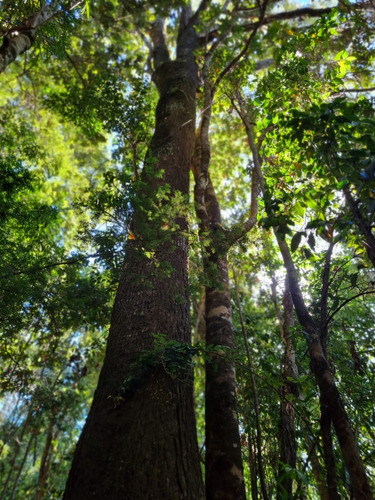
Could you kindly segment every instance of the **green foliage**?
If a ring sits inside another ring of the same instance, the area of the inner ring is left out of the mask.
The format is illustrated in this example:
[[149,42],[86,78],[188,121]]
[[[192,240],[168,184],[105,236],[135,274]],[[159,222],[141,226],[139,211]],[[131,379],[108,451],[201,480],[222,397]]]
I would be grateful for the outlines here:
[[134,393],[142,384],[146,383],[151,375],[157,370],[161,368],[172,378],[181,382],[191,378],[194,365],[193,356],[203,356],[206,362],[214,362],[215,354],[222,355],[225,349],[223,346],[207,346],[201,343],[197,343],[193,345],[187,343],[174,340],[167,340],[167,336],[163,334],[153,334],[153,348],[149,350],[145,350],[141,352],[138,359],[131,364],[128,376],[123,383],[119,394],[114,399],[116,405]]

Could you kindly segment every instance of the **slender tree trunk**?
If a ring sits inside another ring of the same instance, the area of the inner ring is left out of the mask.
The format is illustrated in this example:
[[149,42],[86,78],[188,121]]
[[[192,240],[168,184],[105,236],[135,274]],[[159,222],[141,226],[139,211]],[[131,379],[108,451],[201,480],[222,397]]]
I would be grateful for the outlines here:
[[[206,365],[206,489],[207,499],[237,500],[246,498],[245,493],[240,438],[236,408],[236,383],[234,362],[230,357],[230,352],[234,346],[234,336],[231,311],[227,257],[210,257],[210,266],[216,265],[215,277],[218,281],[219,285],[207,287],[206,292],[206,344],[214,346],[227,346],[228,351],[218,351]],[[220,288],[220,283],[224,288]]]
[[338,492],[337,485],[336,463],[333,446],[333,442],[331,432],[331,419],[328,407],[328,403],[324,399],[322,395],[320,398],[320,407],[321,411],[320,422],[321,433],[323,445],[324,456],[324,463],[326,468],[327,478],[327,487],[330,500],[339,500],[340,496]]
[[55,423],[53,419],[51,419],[48,427],[46,439],[42,455],[41,460],[39,471],[38,482],[37,490],[35,500],[42,500],[44,495],[45,486],[48,478],[50,459],[50,454],[53,437],[53,432]]
[[[297,273],[287,243],[279,237],[275,230],[278,243],[287,273],[290,290],[298,319],[302,327],[306,338],[311,361],[310,365],[320,390],[322,396],[326,402],[338,439],[345,463],[351,479],[354,497],[358,500],[370,500],[374,498],[359,451],[358,446],[340,395],[328,363],[324,355],[321,343],[319,330],[307,308],[300,289]],[[255,143],[250,122],[242,105],[241,107],[241,117],[246,129],[254,161],[254,168],[258,177],[260,186],[264,194],[267,188],[262,172],[258,149]]]
[[258,500],[258,488],[257,479],[258,475],[256,455],[255,449],[256,445],[255,440],[252,435],[250,427],[250,420],[247,427],[249,427],[248,434],[248,440],[249,460],[249,464],[251,484],[251,496],[252,500]]
[[14,481],[10,497],[9,496],[10,500],[14,500],[18,485],[19,480],[23,471],[28,455],[33,441],[36,437],[36,434],[32,431],[30,436],[21,462],[18,468],[17,474]]
[[[167,339],[190,344],[190,318],[187,275],[188,243],[185,234],[187,226],[184,217],[178,213],[182,207],[177,207],[173,223],[177,229],[164,231],[173,211],[173,194],[178,191],[187,197],[189,189],[189,169],[194,146],[195,96],[197,85],[197,71],[194,56],[197,40],[192,23],[182,18],[177,47],[177,60],[171,61],[165,44],[161,21],[155,22],[152,33],[156,70],[154,76],[160,95],[156,111],[155,131],[142,180],[146,185],[140,194],[140,204],[135,207],[133,229],[134,239],[128,241],[125,251],[125,263],[114,306],[105,360],[91,409],[77,447],[65,492],[64,499],[137,500],[170,500],[183,499],[198,500],[204,497],[194,415],[192,377],[189,373],[183,381],[172,377],[159,365],[150,370],[146,368],[134,381],[135,387],[123,385],[132,375],[132,363],[137,362],[142,352],[153,348],[153,334],[163,334]],[[171,190],[166,218],[157,213],[154,220],[149,220],[147,210],[157,189],[168,184]],[[160,266],[168,262],[167,273],[160,273]],[[155,252],[150,259],[145,253],[145,249]]]
[[248,339],[244,320],[238,291],[238,283],[235,271],[233,271],[235,286],[236,301],[239,313],[241,326],[249,368],[252,391],[254,412],[255,414],[256,428],[257,462],[262,496],[264,500],[269,500],[263,464],[262,449],[263,440],[262,439],[261,422],[259,404],[258,391],[255,377],[251,351]]
[[0,500],[5,500],[7,492],[12,476],[16,461],[20,452],[21,448],[21,444],[29,424],[31,414],[31,410],[30,408],[22,425],[21,433],[16,441],[17,447],[10,461],[10,468],[3,487]]
[[307,309],[300,290],[296,271],[286,242],[279,238],[278,242],[287,272],[292,296],[297,315],[307,340],[311,361],[310,365],[320,389],[321,396],[327,405],[340,445],[344,460],[352,482],[354,497],[359,500],[369,500],[373,497],[364,466],[360,456],[359,449],[340,395],[328,363],[324,355],[317,327]]
[[316,442],[309,434],[308,428],[306,434],[307,447],[308,457],[309,455],[312,471],[315,479],[318,492],[319,496],[321,500],[330,500],[329,494],[328,492],[326,483],[324,479],[324,470],[319,460],[316,450]]
[[346,201],[355,219],[357,225],[361,232],[363,236],[365,248],[366,248],[367,254],[373,265],[375,268],[375,237],[371,227],[371,225],[361,212],[360,208],[358,206],[358,202],[354,200],[349,188],[348,187],[344,189],[344,193]]
[[205,342],[206,336],[205,308],[205,288],[202,284],[201,291],[199,301],[196,305],[195,308],[196,320],[194,330],[193,341],[198,342]]
[[280,407],[280,460],[282,465],[279,471],[279,476],[278,485],[280,498],[293,498],[293,479],[285,471],[283,465],[287,465],[293,469],[296,469],[297,451],[297,446],[295,434],[295,410],[289,399],[293,395],[298,396],[296,383],[291,380],[297,378],[298,370],[297,372],[295,352],[292,344],[290,331],[294,324],[293,309],[293,303],[288,284],[286,279],[286,284],[283,299],[283,307],[284,315],[281,326],[282,339],[284,344],[284,355],[282,377],[283,381],[281,402]]
[[[328,405],[328,403],[321,393],[320,400],[320,406],[321,412],[320,421],[321,433],[323,444],[323,454],[327,477],[327,487],[330,500],[339,500],[340,496],[338,492],[338,483],[335,458],[331,428],[332,421]],[[325,359],[327,359],[327,346],[328,328],[327,324],[328,318],[328,303],[329,281],[331,265],[331,259],[334,246],[334,242],[331,236],[330,244],[326,253],[322,279],[322,287],[320,303],[320,340]]]

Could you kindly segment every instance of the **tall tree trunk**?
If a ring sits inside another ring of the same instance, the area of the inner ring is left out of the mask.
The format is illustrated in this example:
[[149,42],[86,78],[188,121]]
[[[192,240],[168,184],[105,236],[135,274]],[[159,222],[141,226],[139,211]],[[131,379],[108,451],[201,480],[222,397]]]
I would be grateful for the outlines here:
[[[153,334],[164,334],[167,340],[190,343],[190,318],[187,275],[188,243],[184,232],[187,227],[184,216],[174,213],[175,230],[163,231],[166,223],[171,223],[171,214],[166,218],[157,213],[154,220],[148,220],[147,208],[151,206],[149,200],[158,188],[170,185],[168,212],[173,211],[173,195],[178,191],[187,197],[189,189],[189,169],[194,146],[195,96],[197,85],[197,70],[194,57],[197,40],[193,24],[184,17],[181,22],[177,46],[177,59],[171,62],[164,39],[162,21],[155,22],[152,32],[156,70],[154,76],[160,95],[156,111],[155,130],[142,180],[146,185],[140,194],[140,202],[134,210],[133,239],[128,241],[125,251],[125,263],[114,306],[105,358],[92,406],[78,444],[64,495],[65,500],[117,499],[142,500],[152,499],[165,500],[187,499],[196,500],[204,497],[196,436],[191,372],[182,379],[171,377],[160,364],[152,369],[146,368],[133,380],[135,387],[124,386],[124,382],[132,377],[132,364],[139,361],[140,353],[153,348]],[[168,262],[168,273],[161,275],[159,267]],[[150,259],[145,253],[145,249],[155,252]]]
[[18,485],[18,483],[26,463],[27,458],[31,447],[32,443],[36,437],[36,435],[32,429],[31,432],[27,445],[27,446],[24,452],[21,463],[19,464],[17,474],[14,481],[10,497],[9,498],[10,500],[14,500]]
[[311,361],[310,365],[319,387],[321,395],[328,408],[340,445],[344,460],[352,482],[354,498],[361,500],[369,500],[373,497],[364,466],[360,456],[359,449],[340,395],[328,363],[323,352],[318,329],[307,309],[299,286],[297,274],[287,243],[279,238],[278,242],[287,272],[292,296],[298,319],[303,329],[306,337]]
[[255,452],[256,444],[255,440],[253,437],[250,426],[250,420],[248,420],[248,440],[249,460],[249,464],[251,484],[251,496],[252,500],[258,500],[258,495],[257,472],[258,472],[257,468],[256,451]]
[[228,351],[218,351],[206,365],[206,397],[205,401],[206,415],[206,491],[207,499],[238,500],[246,498],[245,491],[239,430],[236,408],[236,383],[234,362],[229,355],[234,346],[234,333],[232,324],[227,257],[210,257],[210,266],[215,265],[217,269],[214,278],[220,284],[206,288],[206,344],[214,346],[227,346]]
[[195,180],[195,188],[194,192],[197,215],[200,221],[200,234],[202,238],[210,238],[210,244],[203,259],[204,271],[209,283],[206,287],[206,344],[210,346],[224,346],[228,348],[227,352],[217,351],[212,355],[212,359],[206,363],[205,420],[206,432],[206,459],[205,463],[206,479],[206,495],[208,500],[245,500],[246,496],[245,489],[238,418],[236,408],[236,382],[234,362],[228,354],[234,348],[234,335],[230,297],[227,248],[223,249],[225,237],[221,222],[221,210],[208,172],[210,160],[209,128],[213,95],[207,74],[208,62],[208,59],[202,72],[205,93],[204,108],[200,126],[197,133],[194,155],[192,161],[192,168]]
[[50,459],[51,454],[50,454],[53,437],[53,432],[55,423],[53,419],[51,419],[48,427],[46,439],[42,454],[41,461],[39,469],[38,483],[36,495],[35,500],[42,500],[44,495],[45,486],[48,478]]
[[[323,454],[327,477],[327,487],[330,500],[339,500],[340,496],[338,492],[338,482],[336,469],[336,465],[331,428],[332,421],[328,405],[328,402],[321,393],[320,400],[320,406],[321,412],[320,421],[321,433],[323,444]],[[329,281],[331,265],[331,259],[334,246],[332,235],[330,244],[325,257],[325,261],[322,278],[322,288],[320,302],[320,340],[324,356],[327,360],[328,315],[328,303]]]
[[298,395],[296,383],[291,380],[296,380],[298,375],[296,364],[296,358],[294,349],[292,343],[290,331],[294,324],[293,309],[293,303],[288,284],[286,279],[283,301],[283,306],[284,316],[280,326],[284,348],[284,355],[282,376],[283,382],[282,389],[282,395],[280,407],[280,460],[282,465],[279,471],[278,485],[280,498],[293,498],[293,480],[291,476],[287,474],[283,466],[287,465],[293,469],[296,469],[297,451],[297,446],[295,434],[295,410],[293,404],[289,401],[292,395]]

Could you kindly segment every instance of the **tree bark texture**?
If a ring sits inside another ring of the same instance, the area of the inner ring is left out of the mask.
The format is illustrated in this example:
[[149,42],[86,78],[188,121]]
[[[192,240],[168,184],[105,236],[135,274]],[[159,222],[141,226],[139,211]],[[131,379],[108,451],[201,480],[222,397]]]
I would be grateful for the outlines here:
[[[64,500],[121,500],[170,500],[185,499],[198,500],[204,497],[196,435],[193,396],[192,375],[188,374],[183,381],[173,377],[161,366],[153,367],[135,380],[135,389],[120,390],[132,371],[132,363],[137,362],[141,353],[154,347],[152,334],[163,334],[168,340],[190,343],[190,318],[187,269],[188,257],[188,244],[185,234],[186,222],[181,214],[175,217],[176,231],[162,231],[163,221],[157,218],[150,221],[139,206],[135,210],[133,227],[134,239],[128,241],[125,251],[125,263],[114,306],[105,359],[91,409],[77,447],[64,496]],[[180,32],[175,62],[169,59],[159,22],[152,35],[155,47],[154,59],[156,66],[154,78],[160,94],[156,112],[155,131],[142,180],[145,185],[140,195],[146,204],[149,197],[161,186],[170,185],[170,204],[173,204],[173,194],[178,191],[187,196],[189,189],[189,168],[194,145],[195,101],[198,74],[193,54],[195,34],[193,28]],[[160,274],[160,265],[163,261],[169,263],[172,270],[170,274]],[[147,257],[142,249],[146,247],[155,251],[152,258]],[[155,235],[155,241],[150,243],[150,234]],[[161,176],[154,176],[158,170]]]
[[217,270],[215,277],[222,286],[206,287],[206,341],[208,345],[228,347],[228,352],[218,351],[206,365],[206,397],[205,401],[206,415],[206,491],[207,499],[218,500],[237,500],[246,498],[244,484],[240,438],[236,408],[236,383],[234,363],[229,357],[230,350],[234,348],[234,334],[233,330],[229,288],[228,265],[226,257],[218,257],[215,263],[213,255],[210,260],[210,266],[215,265]]

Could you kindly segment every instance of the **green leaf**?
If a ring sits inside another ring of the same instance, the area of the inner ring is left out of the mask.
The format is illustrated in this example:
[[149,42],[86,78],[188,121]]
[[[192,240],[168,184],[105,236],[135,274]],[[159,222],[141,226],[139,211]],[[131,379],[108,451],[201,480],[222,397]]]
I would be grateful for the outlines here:
[[344,189],[349,183],[348,179],[346,178],[337,183],[337,189]]

